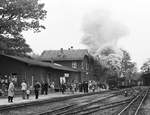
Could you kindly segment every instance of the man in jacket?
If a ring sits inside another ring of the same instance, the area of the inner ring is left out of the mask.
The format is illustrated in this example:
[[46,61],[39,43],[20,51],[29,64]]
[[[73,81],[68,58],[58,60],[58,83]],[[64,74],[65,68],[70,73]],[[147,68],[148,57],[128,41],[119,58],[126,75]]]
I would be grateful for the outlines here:
[[35,85],[34,86],[35,98],[36,99],[38,99],[40,86],[40,83],[36,81]]

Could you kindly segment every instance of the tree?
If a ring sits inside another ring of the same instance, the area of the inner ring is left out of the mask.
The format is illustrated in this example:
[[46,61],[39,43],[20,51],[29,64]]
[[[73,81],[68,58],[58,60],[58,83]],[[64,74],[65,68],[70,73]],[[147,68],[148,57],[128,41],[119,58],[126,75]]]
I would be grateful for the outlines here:
[[131,58],[128,52],[122,49],[121,49],[123,56],[122,55],[121,68],[121,73],[120,74],[127,78],[131,78],[137,71],[136,63],[131,61]]
[[149,59],[145,62],[144,63],[141,67],[140,69],[141,69],[143,73],[150,73],[150,59]]
[[19,54],[20,55],[25,54],[32,51],[28,44],[26,44],[22,34],[23,31],[32,30],[35,32],[40,32],[41,30],[46,28],[42,25],[40,25],[40,20],[44,20],[44,19],[46,15],[46,11],[44,9],[43,11],[44,4],[39,3],[38,0],[1,0],[0,3],[0,48],[1,52],[3,52],[7,54],[14,53],[13,55]]
[[106,85],[109,84],[109,79],[111,82],[111,80],[115,81],[119,78],[121,77],[125,77],[126,80],[130,82],[132,78],[133,80],[133,78],[137,72],[137,70],[136,63],[132,62],[130,56],[128,52],[122,49],[118,50],[119,49],[114,49],[106,48],[102,50],[101,50],[100,54],[97,59],[99,59],[99,62],[101,66],[101,72],[100,70],[103,79],[101,79]]
[[21,38],[7,39],[6,39],[2,37],[0,39],[1,43],[0,44],[0,50],[5,52],[3,52],[3,53],[11,55],[12,55],[27,56],[27,52],[28,53],[32,52],[32,49],[28,46],[30,45],[26,44],[25,39]]
[[107,49],[102,50],[100,57],[100,63],[105,67],[104,71],[105,70],[107,69],[106,73],[115,76],[117,75],[119,77],[131,77],[133,74],[134,73],[137,71],[136,64],[137,63],[132,62],[130,56],[128,52],[122,49],[119,50],[122,52],[122,55],[118,54],[112,49],[107,48]]
[[107,47],[103,49],[102,49],[100,53],[100,62],[104,67],[104,69],[107,75],[108,74],[111,76],[118,76],[120,71],[121,65],[121,61],[122,57],[118,54],[116,53],[115,49],[114,49]]

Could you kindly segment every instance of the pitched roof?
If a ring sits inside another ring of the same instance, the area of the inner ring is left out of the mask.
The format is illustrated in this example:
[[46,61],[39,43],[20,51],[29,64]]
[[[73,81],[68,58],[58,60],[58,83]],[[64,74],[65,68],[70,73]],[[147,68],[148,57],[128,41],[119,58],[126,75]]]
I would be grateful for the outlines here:
[[46,67],[59,70],[69,71],[76,72],[80,72],[78,70],[64,66],[63,66],[59,64],[54,64],[46,62],[43,62],[28,58],[15,56],[5,55],[0,54],[2,56],[4,56],[18,61],[29,64],[30,65],[44,67]]
[[39,59],[44,60],[82,60],[83,59],[85,55],[89,55],[88,50],[86,49],[73,49],[69,50],[47,50],[43,52],[39,58]]

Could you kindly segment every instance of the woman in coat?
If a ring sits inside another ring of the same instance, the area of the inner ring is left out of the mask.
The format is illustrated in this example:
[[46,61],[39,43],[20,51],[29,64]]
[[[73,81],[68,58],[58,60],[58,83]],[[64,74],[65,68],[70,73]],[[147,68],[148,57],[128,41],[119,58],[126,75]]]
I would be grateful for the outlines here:
[[13,82],[10,82],[8,90],[8,102],[13,102],[14,92],[14,86]]

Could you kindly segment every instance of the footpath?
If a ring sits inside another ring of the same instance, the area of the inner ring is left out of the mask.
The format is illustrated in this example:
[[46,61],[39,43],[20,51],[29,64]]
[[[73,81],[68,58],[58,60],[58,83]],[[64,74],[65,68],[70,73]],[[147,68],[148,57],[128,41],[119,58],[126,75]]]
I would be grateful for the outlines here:
[[11,103],[8,102],[8,98],[6,97],[0,98],[0,111],[2,110],[6,110],[10,108],[14,108],[23,106],[27,106],[31,105],[30,106],[38,104],[40,104],[48,102],[57,102],[62,101],[67,99],[76,98],[80,97],[85,96],[96,94],[107,92],[108,91],[97,91],[95,92],[84,93],[82,92],[74,92],[74,94],[70,92],[66,92],[63,94],[60,92],[49,92],[48,95],[39,95],[39,98],[37,99],[35,99],[35,95],[30,95],[29,99],[22,99],[22,96],[18,96],[14,97],[13,102]]
[[68,97],[82,94],[84,93],[75,92],[74,94],[70,93],[68,93],[62,94],[61,92],[57,92],[55,93],[50,93],[47,95],[39,95],[39,98],[37,99],[36,100],[34,95],[30,95],[29,99],[22,99],[22,97],[20,96],[14,97],[13,102],[12,103],[8,103],[8,101],[7,97],[5,98],[0,98],[0,108],[4,106],[5,106],[9,105],[7,106],[20,104],[27,103],[32,103],[33,102],[46,100],[55,98],[55,99],[63,97]]

